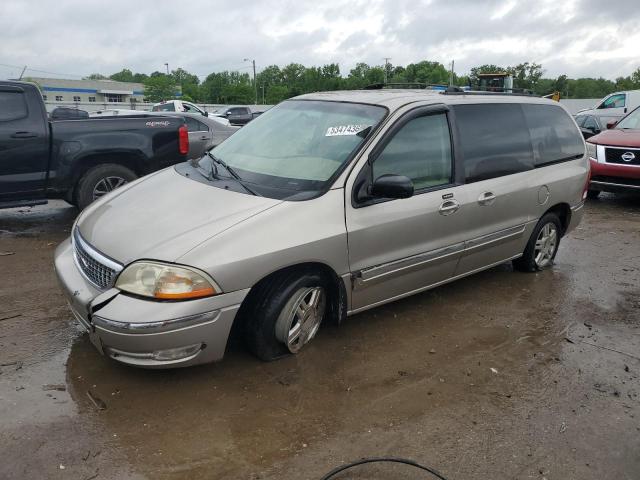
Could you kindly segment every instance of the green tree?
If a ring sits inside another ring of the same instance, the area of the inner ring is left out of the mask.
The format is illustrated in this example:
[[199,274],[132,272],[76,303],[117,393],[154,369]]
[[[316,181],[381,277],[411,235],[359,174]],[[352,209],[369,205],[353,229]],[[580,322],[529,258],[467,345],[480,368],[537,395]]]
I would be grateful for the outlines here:
[[157,102],[175,98],[176,90],[176,85],[173,78],[164,74],[152,76],[145,80],[144,85],[144,96],[151,102]]
[[266,103],[271,105],[276,104],[286,99],[291,97],[288,87],[284,85],[272,85],[267,87],[266,94]]
[[108,78],[106,76],[99,73],[93,73],[82,79],[84,80],[103,80]]
[[131,70],[125,68],[119,72],[112,74],[109,78],[115,81],[126,82],[134,82],[134,76]]

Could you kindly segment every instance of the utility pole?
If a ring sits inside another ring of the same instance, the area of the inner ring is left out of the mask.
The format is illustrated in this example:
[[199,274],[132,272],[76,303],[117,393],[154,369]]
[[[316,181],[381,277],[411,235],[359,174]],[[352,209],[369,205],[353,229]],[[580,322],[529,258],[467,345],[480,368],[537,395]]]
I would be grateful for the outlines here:
[[167,75],[169,75],[169,64],[167,63],[165,63],[166,71]]
[[391,61],[391,57],[384,57],[385,62],[384,75],[384,83],[386,84],[388,80],[389,61],[390,59]]
[[450,77],[449,86],[453,86],[454,84],[454,65],[455,61],[453,59],[451,62],[451,66]]
[[[253,70],[253,79],[255,95],[255,105],[259,104],[258,103],[258,89],[256,79],[256,70],[255,59],[253,59],[252,61],[251,59]],[[242,61],[250,61],[248,60],[250,59],[246,58]]]

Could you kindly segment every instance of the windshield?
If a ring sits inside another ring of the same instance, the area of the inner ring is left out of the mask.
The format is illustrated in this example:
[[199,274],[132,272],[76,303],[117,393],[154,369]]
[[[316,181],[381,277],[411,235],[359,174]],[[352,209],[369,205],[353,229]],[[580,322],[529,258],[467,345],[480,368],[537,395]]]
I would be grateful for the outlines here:
[[[387,112],[383,107],[360,104],[319,101],[292,100],[284,102],[269,110],[240,130],[213,150],[214,155],[238,172],[242,180],[269,189],[284,190],[278,197],[285,198],[298,192],[323,190],[326,185],[348,160],[353,152],[360,146],[373,126],[377,125]],[[212,159],[206,155],[199,161],[202,167],[209,170]]]
[[620,129],[640,129],[640,108],[636,108],[635,110],[628,115],[617,124],[615,128]]

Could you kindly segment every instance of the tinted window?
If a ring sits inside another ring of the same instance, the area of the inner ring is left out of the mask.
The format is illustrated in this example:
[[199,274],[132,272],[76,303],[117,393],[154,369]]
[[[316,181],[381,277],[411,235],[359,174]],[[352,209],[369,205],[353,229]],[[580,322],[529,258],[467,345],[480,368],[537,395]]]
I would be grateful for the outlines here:
[[386,174],[395,174],[407,176],[413,181],[416,190],[447,184],[451,183],[452,162],[449,129],[445,113],[416,118],[408,122],[398,131],[373,163],[373,178]]
[[475,105],[459,105],[455,107],[456,119],[464,162],[465,179],[467,183],[503,176],[533,169],[533,161],[529,133],[522,109],[519,104],[477,104]]
[[640,108],[637,108],[625,117],[616,125],[615,129],[640,129]]
[[13,120],[26,117],[27,115],[27,107],[23,92],[16,92],[0,91],[0,121],[4,121]]
[[198,121],[190,117],[185,116],[185,120],[187,125],[187,128],[189,132],[200,131],[207,131],[209,130],[207,126],[201,122]]
[[187,129],[189,132],[198,131],[200,130],[199,125],[200,122],[198,122],[192,118],[188,117],[185,116],[186,126],[187,124]]
[[175,105],[172,103],[168,103],[164,104],[156,105],[152,107],[152,111],[175,111]]
[[616,108],[620,108],[625,106],[625,102],[626,94],[616,94],[607,98],[602,104],[598,106],[598,109]]
[[587,115],[579,115],[575,117],[575,120],[577,124],[579,127],[583,127],[584,124],[587,118]]
[[594,130],[599,130],[599,126],[594,116],[588,116],[585,121],[582,128]]
[[585,150],[583,138],[576,128],[569,115],[559,106],[535,104],[524,104],[522,107],[530,133],[535,165],[538,166],[577,157],[583,155]]
[[237,108],[231,108],[229,111],[231,115],[243,115],[248,113],[248,110],[245,108],[241,108],[235,107]]

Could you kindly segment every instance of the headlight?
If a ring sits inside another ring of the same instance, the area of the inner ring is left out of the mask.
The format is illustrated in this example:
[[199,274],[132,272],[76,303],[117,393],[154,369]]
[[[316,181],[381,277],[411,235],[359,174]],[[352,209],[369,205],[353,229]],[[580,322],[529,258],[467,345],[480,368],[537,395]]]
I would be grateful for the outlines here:
[[152,262],[141,261],[130,264],[118,277],[115,287],[123,291],[142,296],[166,300],[179,300],[206,297],[221,293],[220,288],[202,272],[197,271],[188,267]]
[[597,160],[597,145],[589,142],[586,142],[587,152],[588,157],[592,158]]

